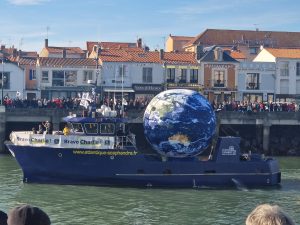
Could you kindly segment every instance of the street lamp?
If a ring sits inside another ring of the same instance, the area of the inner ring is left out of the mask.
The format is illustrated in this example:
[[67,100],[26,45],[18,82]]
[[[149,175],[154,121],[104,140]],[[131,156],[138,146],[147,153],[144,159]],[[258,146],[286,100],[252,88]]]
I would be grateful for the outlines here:
[[4,55],[2,58],[2,71],[1,82],[2,96],[1,105],[4,105],[3,101],[4,101],[3,91],[4,81]]

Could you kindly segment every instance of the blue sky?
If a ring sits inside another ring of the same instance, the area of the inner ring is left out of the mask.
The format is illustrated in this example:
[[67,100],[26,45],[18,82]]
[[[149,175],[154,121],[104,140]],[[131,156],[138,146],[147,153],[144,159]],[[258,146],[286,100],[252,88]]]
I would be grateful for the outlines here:
[[78,46],[84,49],[86,41],[108,41],[135,42],[138,37],[142,38],[144,43],[152,49],[164,48],[164,39],[170,35],[195,36],[208,28],[229,29],[242,29],[253,30],[257,27],[261,30],[286,31],[300,31],[300,15],[299,10],[300,2],[296,0],[0,0],[0,43],[27,50],[40,51],[44,44],[44,40],[47,36],[47,26],[48,28],[49,46]]

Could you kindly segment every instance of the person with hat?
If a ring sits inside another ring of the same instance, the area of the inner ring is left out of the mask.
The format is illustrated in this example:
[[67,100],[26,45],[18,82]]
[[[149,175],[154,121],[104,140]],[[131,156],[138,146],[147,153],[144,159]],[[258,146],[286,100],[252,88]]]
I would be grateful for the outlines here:
[[10,210],[8,215],[7,224],[8,225],[50,225],[51,223],[49,216],[42,210],[39,208],[28,204],[24,204],[16,207]]

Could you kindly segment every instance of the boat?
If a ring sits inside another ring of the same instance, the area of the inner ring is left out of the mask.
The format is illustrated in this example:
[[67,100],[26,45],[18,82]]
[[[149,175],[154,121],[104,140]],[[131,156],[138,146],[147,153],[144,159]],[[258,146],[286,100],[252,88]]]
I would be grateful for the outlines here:
[[[172,157],[157,151],[146,152],[136,145],[136,136],[130,130],[128,120],[114,115],[97,116],[97,113],[91,116],[74,115],[63,118],[70,128],[70,134],[64,135],[60,132],[53,132],[53,134],[35,134],[31,131],[15,131],[10,134],[10,140],[5,143],[11,154],[15,157],[23,172],[23,182],[30,183],[65,184],[80,185],[135,187],[199,188],[204,187],[235,187],[237,183],[249,187],[263,187],[280,185],[281,175],[278,160],[255,153],[242,153],[240,149],[240,137],[218,137],[216,142],[207,158],[198,154],[187,157]],[[171,142],[175,143],[184,142],[185,146],[188,139],[181,134],[180,138],[175,140],[173,134]]]

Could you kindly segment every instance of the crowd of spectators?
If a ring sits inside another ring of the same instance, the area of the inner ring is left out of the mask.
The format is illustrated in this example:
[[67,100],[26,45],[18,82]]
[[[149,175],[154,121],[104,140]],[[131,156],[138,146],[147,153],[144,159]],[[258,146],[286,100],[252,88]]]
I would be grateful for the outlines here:
[[237,101],[234,101],[230,102],[216,103],[214,102],[213,101],[212,106],[215,111],[228,111],[249,112],[277,112],[281,111],[286,112],[295,112],[299,111],[299,105],[298,105],[294,102],[254,102],[240,101],[242,102]]
[[[212,106],[215,111],[226,111],[249,112],[277,112],[281,111],[288,112],[295,112],[299,111],[299,106],[294,102],[259,102],[237,101],[225,102],[220,103],[212,102]],[[84,108],[80,105],[81,99],[77,97],[69,98],[54,98],[50,100],[45,98],[43,99],[34,99],[30,100],[17,98],[13,99],[6,96],[4,99],[4,105],[8,108],[45,108],[66,109],[70,109],[75,110]],[[123,101],[119,98],[115,100],[111,98],[110,99],[106,98],[102,100],[96,98],[96,105],[99,109],[103,104],[110,107],[111,109],[120,110],[123,104],[124,111],[132,110],[136,110],[139,112],[144,110],[151,100],[152,99],[146,96],[144,97],[137,97],[134,99],[123,99]]]
[[[84,108],[80,105],[81,99],[77,97],[69,98],[54,98],[50,100],[45,98],[43,99],[32,99],[32,100],[16,98],[14,99],[5,96],[4,100],[4,104],[6,108],[45,108],[52,109],[50,108],[61,109],[72,109],[74,110]],[[141,112],[147,106],[151,99],[147,97],[138,97],[134,99],[128,99],[130,100],[123,99],[123,103],[121,98],[115,100],[106,98],[102,100],[96,98],[96,105],[100,108],[103,104],[111,107],[111,109],[118,109],[123,105],[126,110],[131,110],[135,109]]]

